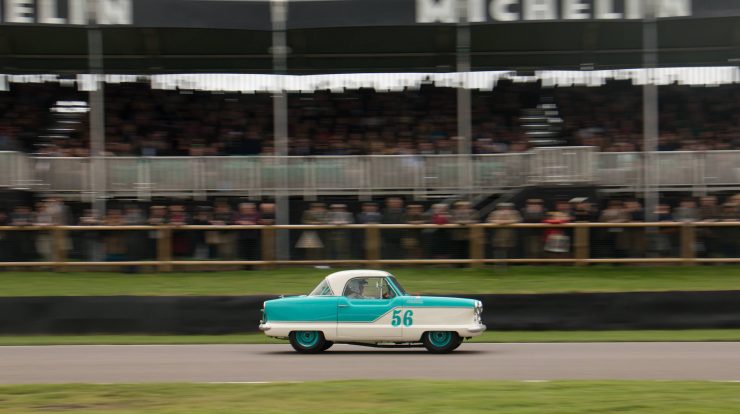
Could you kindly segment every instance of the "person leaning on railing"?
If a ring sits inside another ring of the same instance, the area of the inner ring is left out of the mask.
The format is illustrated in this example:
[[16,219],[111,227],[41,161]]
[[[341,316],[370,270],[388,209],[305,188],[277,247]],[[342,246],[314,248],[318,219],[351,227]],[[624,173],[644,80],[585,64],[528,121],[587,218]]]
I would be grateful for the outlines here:
[[[301,233],[295,247],[301,249],[305,252],[304,255],[307,260],[317,260],[322,258],[325,245],[316,230],[306,230]],[[301,224],[312,225],[322,225],[327,223],[328,219],[325,203],[311,203],[309,208],[302,213]]]
[[[701,257],[716,257],[722,255],[717,229],[709,227],[698,227],[696,231],[697,243],[697,255]],[[700,198],[699,213],[699,220],[704,223],[711,222],[716,222],[722,214],[722,210],[717,203],[717,197],[713,196],[705,196]]]
[[[154,206],[150,206],[149,212],[149,216],[146,223],[151,226],[161,226],[167,223],[167,214],[165,206],[156,205]],[[157,254],[157,240],[161,237],[161,233],[157,230],[152,230],[148,232],[147,250],[146,251],[149,258],[156,258]]]
[[[498,229],[494,229],[491,244],[493,248],[493,254],[495,259],[505,259],[513,257],[513,250],[517,247],[518,235],[517,229],[508,227]],[[488,223],[500,225],[510,225],[522,222],[522,216],[514,207],[514,203],[499,203],[494,211],[490,213],[487,219]]]
[[[466,201],[459,201],[454,204],[451,214],[451,222],[454,224],[463,225],[467,225],[479,222],[479,216],[477,211],[473,209],[470,202]],[[462,259],[466,258],[469,247],[469,240],[470,232],[468,228],[453,229],[452,234],[453,256],[457,259]]]
[[[543,253],[543,232],[539,229],[529,228],[523,230],[524,248],[526,258],[541,258]],[[546,218],[543,200],[539,199],[528,199],[520,214],[524,223],[541,223]]]
[[[233,231],[222,230],[209,232],[211,236],[210,242],[215,245],[218,257],[223,260],[233,260],[236,256],[236,235]],[[227,201],[223,200],[216,201],[210,224],[220,226],[233,224],[235,219],[235,215]]]
[[[390,229],[385,229],[381,231],[382,243],[382,258],[387,259],[402,259],[402,241],[404,234],[404,230]],[[399,197],[390,197],[386,199],[386,208],[383,210],[381,219],[383,224],[403,224],[405,212],[403,200]]]
[[[422,239],[423,233],[421,229],[406,229],[405,234],[402,240],[402,244],[406,253],[405,256],[409,259],[419,259],[424,257],[423,249],[426,245]],[[418,225],[428,223],[427,218],[424,213],[423,206],[419,204],[410,204],[407,208],[404,220],[406,224]]]
[[329,230],[327,239],[329,258],[335,260],[348,259],[350,250],[350,234],[348,230],[340,227],[354,222],[354,218],[352,214],[347,211],[347,205],[338,203],[331,205],[327,216],[328,224],[339,226],[336,229]]
[[[239,245],[239,255],[245,260],[258,260],[259,230],[250,230],[249,229],[239,231],[238,241]],[[250,202],[239,203],[237,214],[236,212],[233,224],[240,225],[259,225],[261,217],[256,205]]]
[[[604,258],[625,258],[628,245],[628,236],[624,228],[615,226],[601,229],[600,246]],[[619,224],[629,221],[629,215],[624,207],[622,202],[618,200],[611,200],[608,204],[607,208],[603,210],[599,218],[599,222]]]

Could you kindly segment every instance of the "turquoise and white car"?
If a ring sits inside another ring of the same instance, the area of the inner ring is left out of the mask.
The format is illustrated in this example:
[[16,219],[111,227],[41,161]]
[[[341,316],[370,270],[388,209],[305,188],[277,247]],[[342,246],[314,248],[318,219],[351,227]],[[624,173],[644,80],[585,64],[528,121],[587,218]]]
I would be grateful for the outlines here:
[[412,346],[424,346],[432,353],[445,353],[453,351],[466,339],[479,335],[487,329],[481,320],[482,304],[479,300],[444,297],[414,296],[408,294],[394,276],[388,272],[375,270],[347,270],[330,274],[307,296],[288,297],[266,301],[262,311],[263,315],[259,327],[268,336],[289,340],[294,349],[301,353],[317,353],[327,349],[336,343],[383,347]]

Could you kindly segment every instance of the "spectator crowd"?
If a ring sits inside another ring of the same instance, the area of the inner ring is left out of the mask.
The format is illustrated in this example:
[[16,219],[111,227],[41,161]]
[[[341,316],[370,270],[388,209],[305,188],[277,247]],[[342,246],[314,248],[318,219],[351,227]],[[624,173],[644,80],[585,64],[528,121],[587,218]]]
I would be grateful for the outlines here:
[[[265,94],[231,94],[150,89],[147,83],[108,84],[105,93],[105,118],[106,154],[132,156],[269,155],[274,154],[271,95]],[[322,91],[289,95],[289,155],[357,155],[452,154],[457,151],[456,89],[426,85],[419,89],[400,92],[378,92],[366,89],[337,92]],[[476,155],[527,151],[532,145],[520,118],[524,109],[536,108],[544,100],[554,103],[562,120],[561,141],[566,145],[585,145],[598,147],[602,151],[640,151],[642,147],[642,115],[641,88],[625,81],[612,81],[601,87],[571,87],[543,88],[535,83],[514,83],[502,80],[493,91],[472,91],[472,149]],[[50,112],[60,102],[86,102],[86,94],[71,87],[48,84],[12,84],[9,92],[0,92],[0,150],[20,150],[46,156],[89,156],[89,127],[87,114]],[[703,88],[675,85],[660,87],[660,151],[740,149],[740,85],[729,84],[711,88]]]
[[[477,211],[469,201],[433,204],[405,203],[401,197],[388,197],[383,203],[365,202],[353,209],[344,204],[311,203],[295,222],[308,225],[331,225],[335,227],[291,231],[291,257],[315,260],[364,258],[365,232],[342,226],[349,224],[385,224],[428,225],[417,228],[385,228],[380,231],[380,251],[382,259],[464,259],[470,257],[470,230],[463,225],[481,222],[502,225],[522,223],[555,225],[576,222],[613,223],[614,227],[592,228],[590,232],[590,257],[616,258],[633,257],[676,257],[679,253],[679,228],[661,227],[650,233],[639,227],[619,227],[620,223],[645,222],[645,210],[638,199],[612,199],[598,204],[583,197],[557,201],[548,206],[543,199],[529,198],[520,206],[510,203],[497,203],[492,212]],[[112,261],[155,259],[161,232],[146,229],[125,231],[98,229],[68,231],[63,246],[56,245],[52,235],[42,228],[56,225],[105,226],[172,225],[171,249],[174,257],[191,259],[257,260],[261,258],[262,234],[260,229],[177,229],[182,225],[218,226],[275,224],[275,204],[271,202],[243,202],[233,205],[227,200],[217,200],[211,205],[190,206],[185,204],[153,205],[146,208],[134,203],[108,209],[105,217],[99,217],[90,209],[81,210],[76,216],[60,198],[47,198],[30,207],[20,205],[6,213],[0,211],[0,226],[33,227],[36,231],[0,230],[0,261],[54,261],[54,249],[63,249],[73,260]],[[659,203],[653,215],[659,222],[693,222],[698,224],[694,249],[700,257],[738,257],[740,253],[740,227],[702,227],[700,223],[740,221],[740,194],[720,200],[717,196],[683,198],[672,204]],[[486,256],[493,258],[567,258],[573,255],[573,228],[515,228],[502,226],[486,228]]]

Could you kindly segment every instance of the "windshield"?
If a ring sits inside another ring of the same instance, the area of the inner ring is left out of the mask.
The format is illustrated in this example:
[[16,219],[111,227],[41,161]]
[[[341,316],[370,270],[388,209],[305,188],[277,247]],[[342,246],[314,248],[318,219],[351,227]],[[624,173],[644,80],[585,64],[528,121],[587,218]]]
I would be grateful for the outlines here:
[[389,278],[401,295],[408,295],[406,291],[394,276],[389,276]]
[[334,294],[326,280],[323,280],[314,290],[313,289],[309,295],[310,296],[333,296]]

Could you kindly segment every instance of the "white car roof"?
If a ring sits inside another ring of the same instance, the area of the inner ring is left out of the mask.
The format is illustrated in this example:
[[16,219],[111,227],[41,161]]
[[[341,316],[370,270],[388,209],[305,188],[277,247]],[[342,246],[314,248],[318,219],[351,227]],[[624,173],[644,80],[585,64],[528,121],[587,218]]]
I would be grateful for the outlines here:
[[377,270],[372,270],[358,269],[356,270],[348,270],[336,272],[329,275],[325,278],[335,295],[342,295],[343,290],[348,280],[357,277],[383,277],[392,276],[389,272]]

